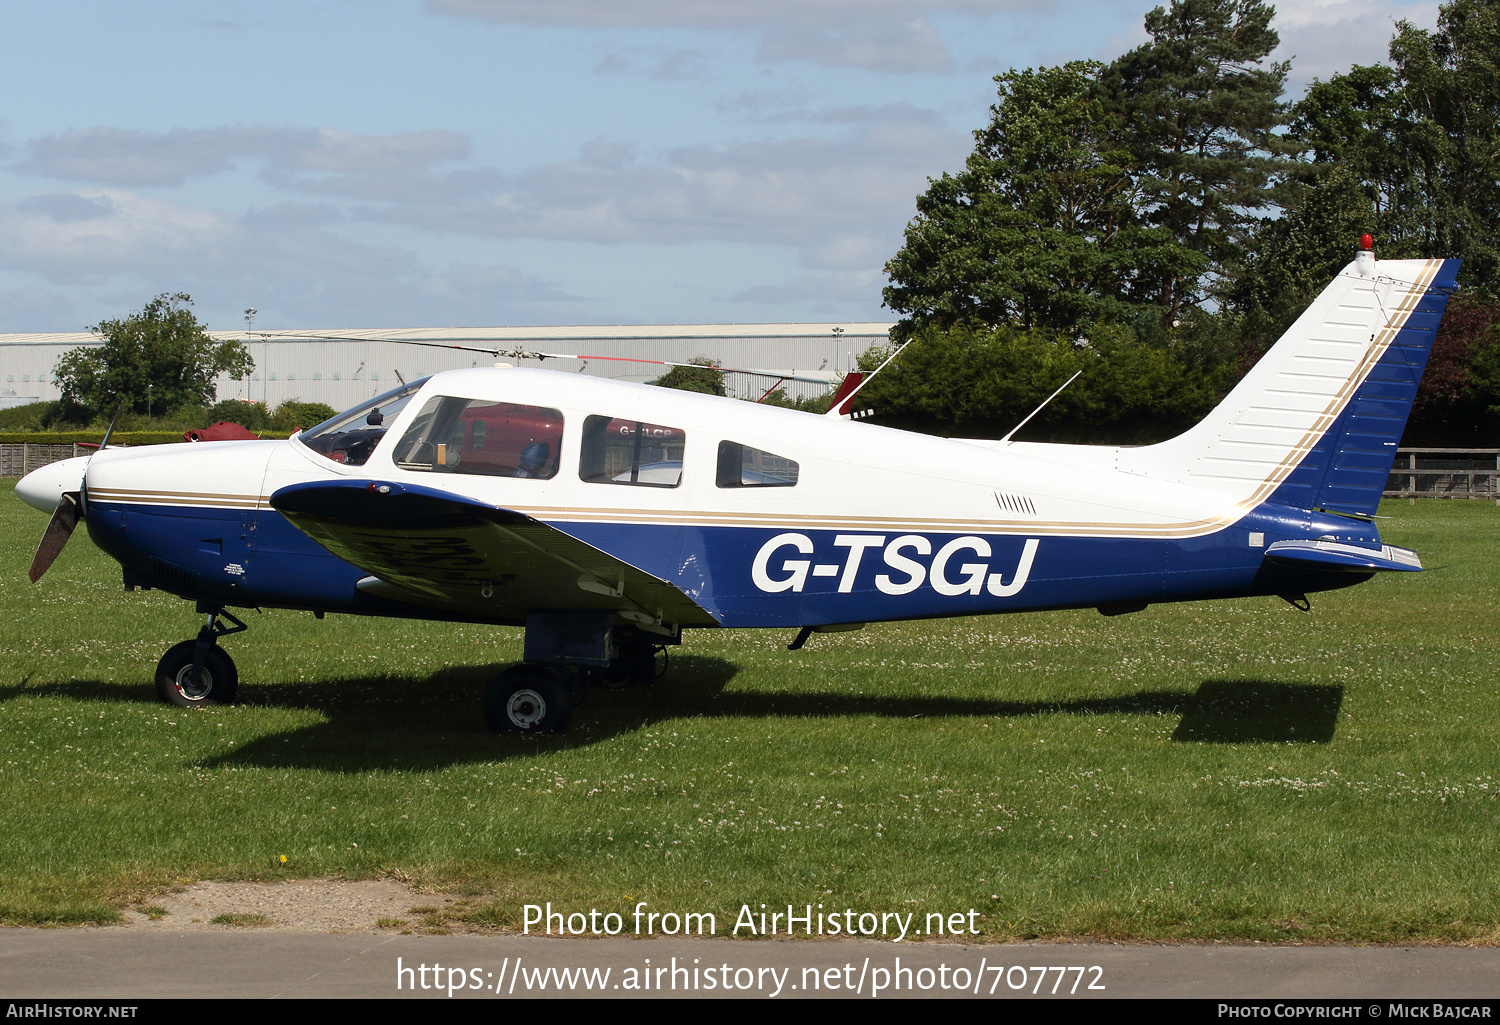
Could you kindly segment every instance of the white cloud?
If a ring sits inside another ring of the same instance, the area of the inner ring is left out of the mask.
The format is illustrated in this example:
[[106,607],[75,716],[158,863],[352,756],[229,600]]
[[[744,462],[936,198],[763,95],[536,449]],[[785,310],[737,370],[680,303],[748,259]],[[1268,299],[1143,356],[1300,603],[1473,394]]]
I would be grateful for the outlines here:
[[1011,11],[1044,9],[1055,6],[1056,0],[610,0],[606,4],[593,0],[428,0],[428,8],[436,12],[497,22],[542,25],[568,25],[592,28],[684,28],[734,30],[793,25],[820,27],[843,26],[876,19],[900,19],[918,15],[956,14],[982,16]]
[[699,50],[683,48],[669,49],[642,46],[609,52],[597,62],[593,70],[595,75],[617,75],[640,74],[657,81],[700,81],[710,78],[711,67],[708,54]]
[[6,330],[53,325],[75,309],[80,293],[103,288],[125,294],[185,291],[199,299],[201,308],[236,309],[251,301],[263,312],[263,324],[361,326],[406,323],[498,323],[555,319],[589,301],[510,266],[455,264],[441,268],[426,266],[410,251],[394,246],[371,246],[349,240],[329,228],[344,218],[329,204],[284,204],[234,217],[116,189],[84,190],[72,193],[42,193],[0,208],[0,268],[10,280],[38,274],[54,288],[20,287],[4,294],[15,303],[4,307]]
[[427,304],[461,304],[472,308],[476,297],[487,297],[491,304],[522,305],[529,307],[573,305],[590,301],[586,297],[575,295],[509,266],[482,266],[470,264],[452,264],[440,272],[427,275],[417,283],[416,292]]
[[583,145],[577,159],[508,175],[490,169],[288,178],[286,184],[310,194],[368,201],[351,213],[357,218],[398,223],[436,232],[499,238],[537,238],[583,242],[677,244],[712,241],[795,247],[808,267],[849,269],[879,267],[893,250],[929,175],[960,164],[973,144],[966,133],[945,131],[920,120],[875,121],[841,138],[762,139],[723,147],[691,147],[669,152],[659,162],[640,162],[630,147],[599,138]]
[[756,51],[756,58],[762,62],[805,61],[825,66],[846,66],[878,71],[913,72],[940,72],[950,70],[954,64],[953,58],[936,30],[925,20],[917,18],[905,21],[835,29],[810,29],[787,26],[766,31]]
[[92,198],[72,193],[42,193],[25,198],[17,207],[22,210],[39,212],[57,223],[95,219],[110,216],[114,213],[114,206],[107,196],[101,195]]
[[941,112],[903,102],[888,103],[877,106],[868,104],[810,108],[800,102],[806,97],[793,91],[747,93],[717,105],[724,113],[737,114],[744,120],[755,123],[778,123],[801,122],[815,124],[856,125],[923,125],[940,127],[946,123]]
[[828,238],[820,244],[810,246],[804,249],[802,263],[808,267],[830,270],[870,268],[881,268],[895,251],[901,236],[894,230],[889,232],[843,233]]
[[[37,272],[55,283],[101,282],[123,268],[148,269],[164,263],[211,261],[233,234],[232,221],[214,212],[190,208],[112,188],[70,194],[48,193],[30,197],[8,208],[0,207],[0,268]],[[96,214],[80,216],[90,208]]]
[[76,331],[84,329],[86,318],[78,314],[74,302],[59,291],[31,286],[0,290],[0,309],[4,309],[5,325],[0,331]]
[[31,140],[18,170],[42,176],[125,186],[176,186],[190,178],[207,176],[231,170],[239,159],[260,159],[276,168],[329,171],[393,171],[430,166],[435,163],[467,158],[471,143],[466,135],[439,130],[381,135],[360,135],[328,129],[229,127],[209,129],[177,129],[162,133],[96,127],[64,132]]
[[252,229],[270,231],[295,230],[342,222],[347,219],[339,207],[331,203],[284,202],[265,208],[250,211],[241,218],[241,223]]
[[271,152],[262,155],[284,166],[328,171],[395,170],[423,167],[440,162],[465,159],[471,154],[470,139],[464,134],[439,130],[378,135],[361,135],[324,128],[317,131],[315,136],[284,152]]
[[750,33],[759,36],[756,59],[768,62],[799,61],[894,72],[943,71],[953,67],[952,57],[928,18],[944,14],[983,18],[1006,12],[1043,10],[1055,6],[1058,0],[606,0],[427,0],[430,11],[498,23],[602,29],[682,29]]
[[896,102],[878,106],[862,105],[822,108],[809,114],[807,119],[812,122],[835,124],[914,124],[937,126],[944,124],[944,118],[938,111],[920,107],[904,102]]
[[1388,63],[1389,44],[1398,21],[1407,20],[1420,27],[1432,28],[1437,24],[1438,4],[1433,2],[1402,4],[1387,0],[1296,0],[1277,4],[1277,15],[1272,24],[1279,34],[1281,43],[1271,59],[1292,61],[1292,96],[1299,97],[1306,85],[1315,77],[1325,80],[1336,74],[1345,72],[1354,64]]
[[[1296,101],[1314,77],[1325,80],[1354,66],[1388,62],[1388,47],[1398,21],[1404,20],[1429,29],[1436,25],[1438,4],[1435,0],[1402,3],[1397,0],[1277,0],[1272,27],[1280,37],[1280,44],[1270,56],[1269,61],[1292,61],[1286,99]],[[1126,31],[1106,38],[1090,55],[1105,62],[1150,41],[1141,19],[1135,19]]]
[[828,275],[805,276],[787,280],[780,285],[759,285],[722,297],[722,301],[763,305],[803,305],[811,303],[826,307],[855,304],[867,308],[879,307],[884,277],[875,271],[857,271]]

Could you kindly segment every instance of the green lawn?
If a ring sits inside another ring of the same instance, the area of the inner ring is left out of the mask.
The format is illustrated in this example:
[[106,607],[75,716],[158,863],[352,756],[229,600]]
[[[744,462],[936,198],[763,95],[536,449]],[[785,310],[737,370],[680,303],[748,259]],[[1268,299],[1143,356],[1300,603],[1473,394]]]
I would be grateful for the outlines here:
[[180,879],[398,875],[471,895],[460,917],[517,928],[525,901],[576,909],[717,912],[723,934],[742,905],[824,904],[825,910],[955,912],[976,908],[986,937],[1496,942],[1500,937],[1497,853],[1500,508],[1481,502],[1386,503],[1385,538],[1420,551],[1428,569],[1313,598],[1311,615],[1271,598],[1168,607],[1107,619],[1092,611],[871,626],[856,634],[816,635],[800,653],[784,650],[793,631],[694,633],[655,688],[590,694],[564,737],[491,737],[478,710],[487,679],[521,655],[519,630],[266,613],[224,644],[241,668],[241,705],[189,712],[154,703],[149,677],[160,654],[199,625],[188,604],[157,593],[123,593],[117,567],[79,535],[39,586],[24,571],[46,518],[20,504],[5,485],[0,501],[0,789],[7,854],[0,876],[0,922],[111,921],[120,908]]

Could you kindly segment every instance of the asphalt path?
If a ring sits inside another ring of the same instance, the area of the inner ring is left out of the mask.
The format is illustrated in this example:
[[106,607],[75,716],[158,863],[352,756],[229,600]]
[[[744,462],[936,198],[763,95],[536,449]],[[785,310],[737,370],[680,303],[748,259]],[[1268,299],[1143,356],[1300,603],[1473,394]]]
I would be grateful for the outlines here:
[[236,931],[133,933],[130,929],[0,929],[0,999],[321,998],[497,999],[552,997],[930,998],[1007,999],[1191,998],[1221,1000],[1290,999],[1490,999],[1500,996],[1500,948],[1279,946],[1265,945],[962,944],[810,941],[571,939],[483,935],[363,935]]

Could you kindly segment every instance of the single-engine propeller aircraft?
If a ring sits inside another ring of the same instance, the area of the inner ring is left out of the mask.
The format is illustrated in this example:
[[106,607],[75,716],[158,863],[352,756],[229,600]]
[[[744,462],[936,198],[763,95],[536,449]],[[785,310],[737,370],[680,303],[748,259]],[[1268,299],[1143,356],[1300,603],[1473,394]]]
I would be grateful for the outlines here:
[[794,628],[796,649],[814,632],[852,629],[867,622],[1086,607],[1114,616],[1158,603],[1257,595],[1280,596],[1305,609],[1307,594],[1356,584],[1379,572],[1421,570],[1416,553],[1382,543],[1373,519],[1459,264],[1452,260],[1375,261],[1367,235],[1355,257],[1216,409],[1194,427],[1170,441],[1134,448],[942,439],[883,428],[832,411],[825,417],[741,401],[536,369],[484,368],[443,372],[384,394],[290,439],[109,449],[35,470],[16,487],[23,500],[53,514],[31,571],[34,580],[50,565],[80,515],[93,541],[122,564],[125,588],[158,588],[195,602],[206,621],[196,637],[168,650],[156,670],[158,696],[182,707],[231,701],[237,670],[218,640],[246,628],[230,610],[256,607],[524,626],[524,662],[501,673],[484,696],[485,717],[494,731],[562,730],[579,687],[650,682],[660,652],[694,628]]

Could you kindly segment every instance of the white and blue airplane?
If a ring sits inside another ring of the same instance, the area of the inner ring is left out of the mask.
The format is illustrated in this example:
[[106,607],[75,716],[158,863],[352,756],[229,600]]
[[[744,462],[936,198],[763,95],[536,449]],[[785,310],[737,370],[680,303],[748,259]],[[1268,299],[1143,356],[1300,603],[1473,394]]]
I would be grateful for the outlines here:
[[650,682],[660,652],[694,628],[796,629],[795,649],[814,631],[842,631],[870,622],[1090,607],[1112,616],[1160,603],[1264,595],[1307,606],[1306,594],[1362,583],[1377,572],[1421,570],[1417,554],[1382,542],[1373,519],[1457,270],[1457,260],[1377,261],[1365,247],[1213,412],[1173,440],[1137,448],[942,439],[747,402],[535,369],[497,367],[443,372],[387,393],[290,439],[109,449],[35,470],[16,486],[24,501],[53,514],[32,571],[38,578],[82,516],[93,542],[122,564],[125,588],[158,588],[195,602],[206,621],[196,638],[169,649],[156,670],[158,696],[183,707],[232,701],[238,673],[218,639],[246,628],[230,609],[271,608],[524,626],[524,662],[502,673],[487,690],[484,715],[494,731],[563,730],[579,687]]

